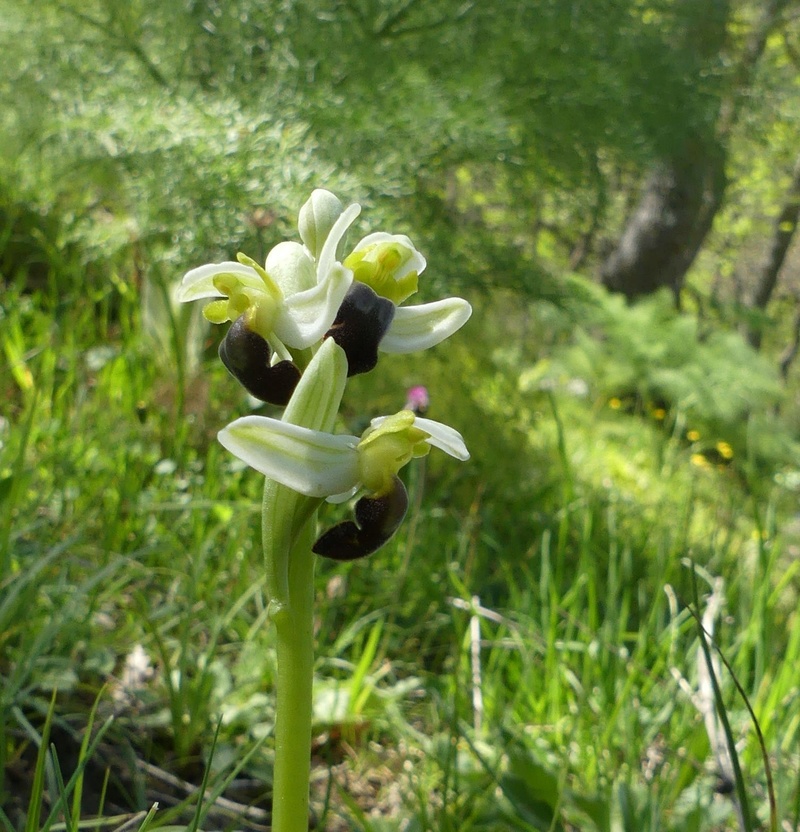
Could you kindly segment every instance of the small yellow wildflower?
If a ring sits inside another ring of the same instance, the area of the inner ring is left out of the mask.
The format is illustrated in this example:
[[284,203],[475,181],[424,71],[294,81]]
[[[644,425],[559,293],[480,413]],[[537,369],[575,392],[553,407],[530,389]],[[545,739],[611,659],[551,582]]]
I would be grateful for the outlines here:
[[723,459],[728,460],[732,459],[734,455],[733,449],[729,443],[724,441],[718,441],[716,444],[716,448],[720,455]]

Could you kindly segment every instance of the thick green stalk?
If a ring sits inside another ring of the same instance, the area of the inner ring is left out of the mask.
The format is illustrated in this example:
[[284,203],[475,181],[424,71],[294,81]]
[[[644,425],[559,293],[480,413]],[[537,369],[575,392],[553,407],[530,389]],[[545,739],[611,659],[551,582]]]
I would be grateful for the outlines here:
[[274,620],[277,636],[277,688],[276,735],[272,819],[272,832],[308,832],[311,743],[312,690],[314,654],[313,629],[314,573],[315,557],[311,551],[315,526],[314,515],[297,536],[289,558],[288,582],[289,606]]
[[[315,556],[311,550],[316,534],[316,510],[322,499],[304,496],[267,479],[264,490],[262,525],[267,590],[272,621],[277,634],[277,682],[275,763],[273,781],[272,832],[308,832],[308,820],[313,670],[313,613]],[[330,338],[319,349],[308,365],[284,413],[283,421],[330,433],[333,428],[346,381],[347,361],[343,350]]]

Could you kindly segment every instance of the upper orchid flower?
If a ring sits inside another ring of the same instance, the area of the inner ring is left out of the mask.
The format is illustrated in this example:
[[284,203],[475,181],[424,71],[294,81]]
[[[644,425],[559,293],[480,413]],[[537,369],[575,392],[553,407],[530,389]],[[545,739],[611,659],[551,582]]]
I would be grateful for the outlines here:
[[399,305],[417,291],[418,278],[426,266],[426,260],[407,236],[377,232],[364,237],[343,261],[345,266],[353,271],[353,283],[328,334],[346,350],[350,367],[349,374],[353,375],[371,370],[377,362],[378,350],[390,353],[407,353],[429,348],[446,339],[466,323],[472,312],[470,304],[465,299],[454,297],[423,305],[404,307]]
[[286,404],[300,374],[290,350],[303,350],[319,342],[331,326],[352,282],[352,271],[337,260],[337,250],[348,228],[359,214],[361,207],[353,203],[346,210],[335,196],[326,191],[315,191],[300,212],[300,232],[307,245],[294,242],[281,242],[270,251],[263,268],[250,258],[239,253],[238,260],[206,265],[189,271],[182,280],[178,297],[183,302],[207,298],[224,298],[210,302],[204,310],[205,317],[213,323],[234,322],[220,349],[221,358],[228,368],[254,396],[276,404]]
[[181,301],[215,298],[203,311],[207,319],[215,323],[234,322],[220,347],[220,356],[231,373],[256,397],[279,406],[287,404],[309,357],[297,354],[318,344],[323,337],[330,337],[344,349],[348,360],[348,376],[365,372],[377,365],[378,351],[404,353],[430,348],[456,332],[471,317],[470,303],[460,298],[449,298],[432,303],[407,307],[399,306],[417,291],[418,278],[427,263],[408,237],[380,232],[365,236],[346,258],[342,252],[344,235],[361,210],[356,203],[346,209],[332,193],[318,188],[300,210],[298,225],[303,244],[283,241],[271,250],[263,268],[241,253],[237,260],[199,267],[185,274],[178,294]]
[[332,502],[342,502],[358,492],[365,493],[355,507],[356,524],[350,521],[338,524],[321,536],[313,547],[316,553],[341,560],[348,560],[368,555],[384,544],[394,533],[405,515],[408,504],[406,490],[396,473],[412,459],[426,455],[433,446],[460,460],[470,459],[462,437],[456,430],[438,422],[418,417],[412,411],[402,411],[392,416],[375,419],[362,437],[329,434],[268,417],[248,416],[236,420],[217,434],[221,445],[267,477],[309,497],[327,498]]

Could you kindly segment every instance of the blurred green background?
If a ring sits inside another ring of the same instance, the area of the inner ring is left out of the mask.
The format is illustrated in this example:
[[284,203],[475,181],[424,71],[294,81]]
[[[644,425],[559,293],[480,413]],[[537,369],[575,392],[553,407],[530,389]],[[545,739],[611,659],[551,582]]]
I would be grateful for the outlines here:
[[[0,822],[6,830],[77,829],[99,815],[109,827],[269,828],[275,643],[264,605],[259,535],[260,479],[216,444],[216,430],[253,407],[216,358],[216,333],[171,298],[185,270],[244,252],[260,261],[281,239],[296,239],[296,211],[316,186],[364,206],[351,242],[376,229],[408,234],[428,259],[419,300],[462,294],[476,310],[466,329],[421,356],[384,356],[375,372],[351,381],[340,430],[357,431],[367,418],[402,408],[408,386],[424,383],[432,399],[429,415],[461,430],[474,457],[466,466],[435,455],[405,472],[413,510],[394,541],[365,562],[319,565],[312,828],[330,830],[800,830],[800,516],[799,251],[795,233],[800,205],[800,7],[789,0],[334,0],[0,1],[0,708]],[[703,617],[724,659],[710,675],[693,613]]]

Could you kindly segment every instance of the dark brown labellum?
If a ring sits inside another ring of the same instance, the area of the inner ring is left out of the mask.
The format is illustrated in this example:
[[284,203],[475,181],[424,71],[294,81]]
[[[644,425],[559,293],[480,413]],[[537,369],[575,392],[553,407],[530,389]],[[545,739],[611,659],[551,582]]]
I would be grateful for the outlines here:
[[363,497],[355,504],[355,522],[349,520],[338,524],[327,531],[317,540],[312,548],[313,552],[322,556],[341,561],[350,561],[368,556],[385,544],[396,532],[405,516],[408,506],[408,496],[404,485],[398,476],[394,476],[392,488],[384,495],[376,497]]
[[300,371],[291,361],[283,360],[270,367],[271,349],[266,340],[247,326],[247,312],[233,322],[219,348],[219,356],[226,368],[244,387],[252,396],[270,404],[278,406],[286,406],[300,378]]
[[378,359],[378,345],[390,326],[395,314],[395,306],[393,302],[376,294],[370,287],[355,281],[348,291],[326,336],[332,338],[344,350],[348,360],[348,377],[370,371],[376,366]]

